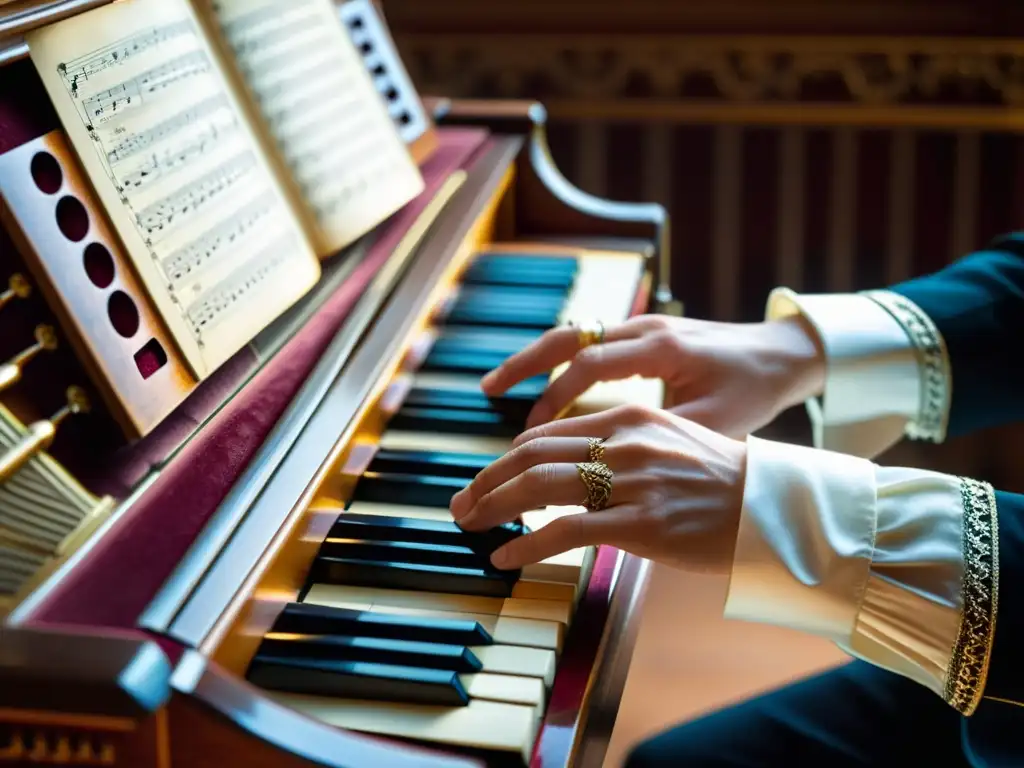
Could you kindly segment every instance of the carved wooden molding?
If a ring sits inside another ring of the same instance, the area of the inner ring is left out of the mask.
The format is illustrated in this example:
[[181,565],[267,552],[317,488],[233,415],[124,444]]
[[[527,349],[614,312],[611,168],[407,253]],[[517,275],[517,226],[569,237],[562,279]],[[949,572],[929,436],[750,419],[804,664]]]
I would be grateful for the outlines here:
[[1018,107],[1024,104],[1024,44],[1014,41],[966,39],[707,37],[672,36],[456,35],[398,34],[397,39],[405,61],[420,90],[464,97],[482,97],[598,100],[615,99],[784,104],[809,103],[877,105]]

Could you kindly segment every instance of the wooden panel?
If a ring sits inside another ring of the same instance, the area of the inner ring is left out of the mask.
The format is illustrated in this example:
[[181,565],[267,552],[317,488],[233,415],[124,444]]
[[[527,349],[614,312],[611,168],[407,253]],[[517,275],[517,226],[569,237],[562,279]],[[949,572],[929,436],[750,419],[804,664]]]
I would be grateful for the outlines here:
[[108,407],[129,437],[147,434],[193,390],[197,383],[142,287],[61,132],[56,131],[0,156],[0,213],[32,273],[89,373]]
[[663,0],[633,0],[627,4],[616,0],[576,0],[554,3],[543,0],[481,0],[470,4],[460,0],[382,0],[391,27],[400,32],[492,32],[499,31],[604,32],[608,33],[661,31],[784,33],[878,34],[1012,35],[1024,29],[1024,13],[1013,0],[978,2],[970,0],[836,0],[829,2],[818,0],[698,0],[670,3]]

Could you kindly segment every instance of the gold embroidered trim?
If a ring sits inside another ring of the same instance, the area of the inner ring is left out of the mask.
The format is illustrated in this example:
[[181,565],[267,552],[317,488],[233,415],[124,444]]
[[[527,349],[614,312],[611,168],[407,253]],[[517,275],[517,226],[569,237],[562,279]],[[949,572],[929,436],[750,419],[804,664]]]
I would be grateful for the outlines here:
[[900,325],[911,339],[922,374],[918,416],[906,426],[906,435],[912,439],[940,443],[944,440],[950,399],[950,367],[944,340],[933,322],[916,304],[899,294],[888,291],[872,291],[864,294],[885,309]]
[[964,561],[964,575],[962,589],[962,616],[946,677],[944,700],[964,716],[971,716],[981,700],[986,681],[996,624],[998,605],[998,519],[994,491],[989,484],[961,477],[960,487],[964,516],[962,542]]

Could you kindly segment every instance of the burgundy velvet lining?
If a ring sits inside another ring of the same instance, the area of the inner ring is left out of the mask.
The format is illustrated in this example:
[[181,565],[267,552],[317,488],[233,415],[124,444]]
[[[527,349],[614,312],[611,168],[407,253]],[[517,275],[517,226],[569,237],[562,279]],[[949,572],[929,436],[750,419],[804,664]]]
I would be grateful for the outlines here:
[[574,724],[584,704],[584,699],[597,658],[604,629],[610,609],[609,598],[619,550],[609,546],[601,546],[598,550],[587,589],[580,601],[558,666],[544,720],[535,745],[530,768],[540,768],[569,765],[574,743]]
[[297,335],[204,428],[163,471],[154,484],[89,555],[33,613],[32,622],[119,627],[131,627],[181,558],[257,451],[322,354],[363,290],[449,174],[470,162],[489,141],[485,131],[475,129],[442,130],[439,148],[423,169],[427,187],[423,193],[380,227],[375,244],[357,269]]

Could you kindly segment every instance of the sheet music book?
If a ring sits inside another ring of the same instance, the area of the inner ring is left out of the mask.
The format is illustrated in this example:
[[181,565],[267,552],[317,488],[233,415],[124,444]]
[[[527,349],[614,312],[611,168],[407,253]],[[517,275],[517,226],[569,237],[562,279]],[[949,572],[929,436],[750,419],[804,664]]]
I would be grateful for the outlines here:
[[421,191],[423,181],[329,0],[121,0],[27,34],[31,56],[83,166],[148,291],[197,376],[206,377],[309,290],[320,276],[319,262],[367,232]]

